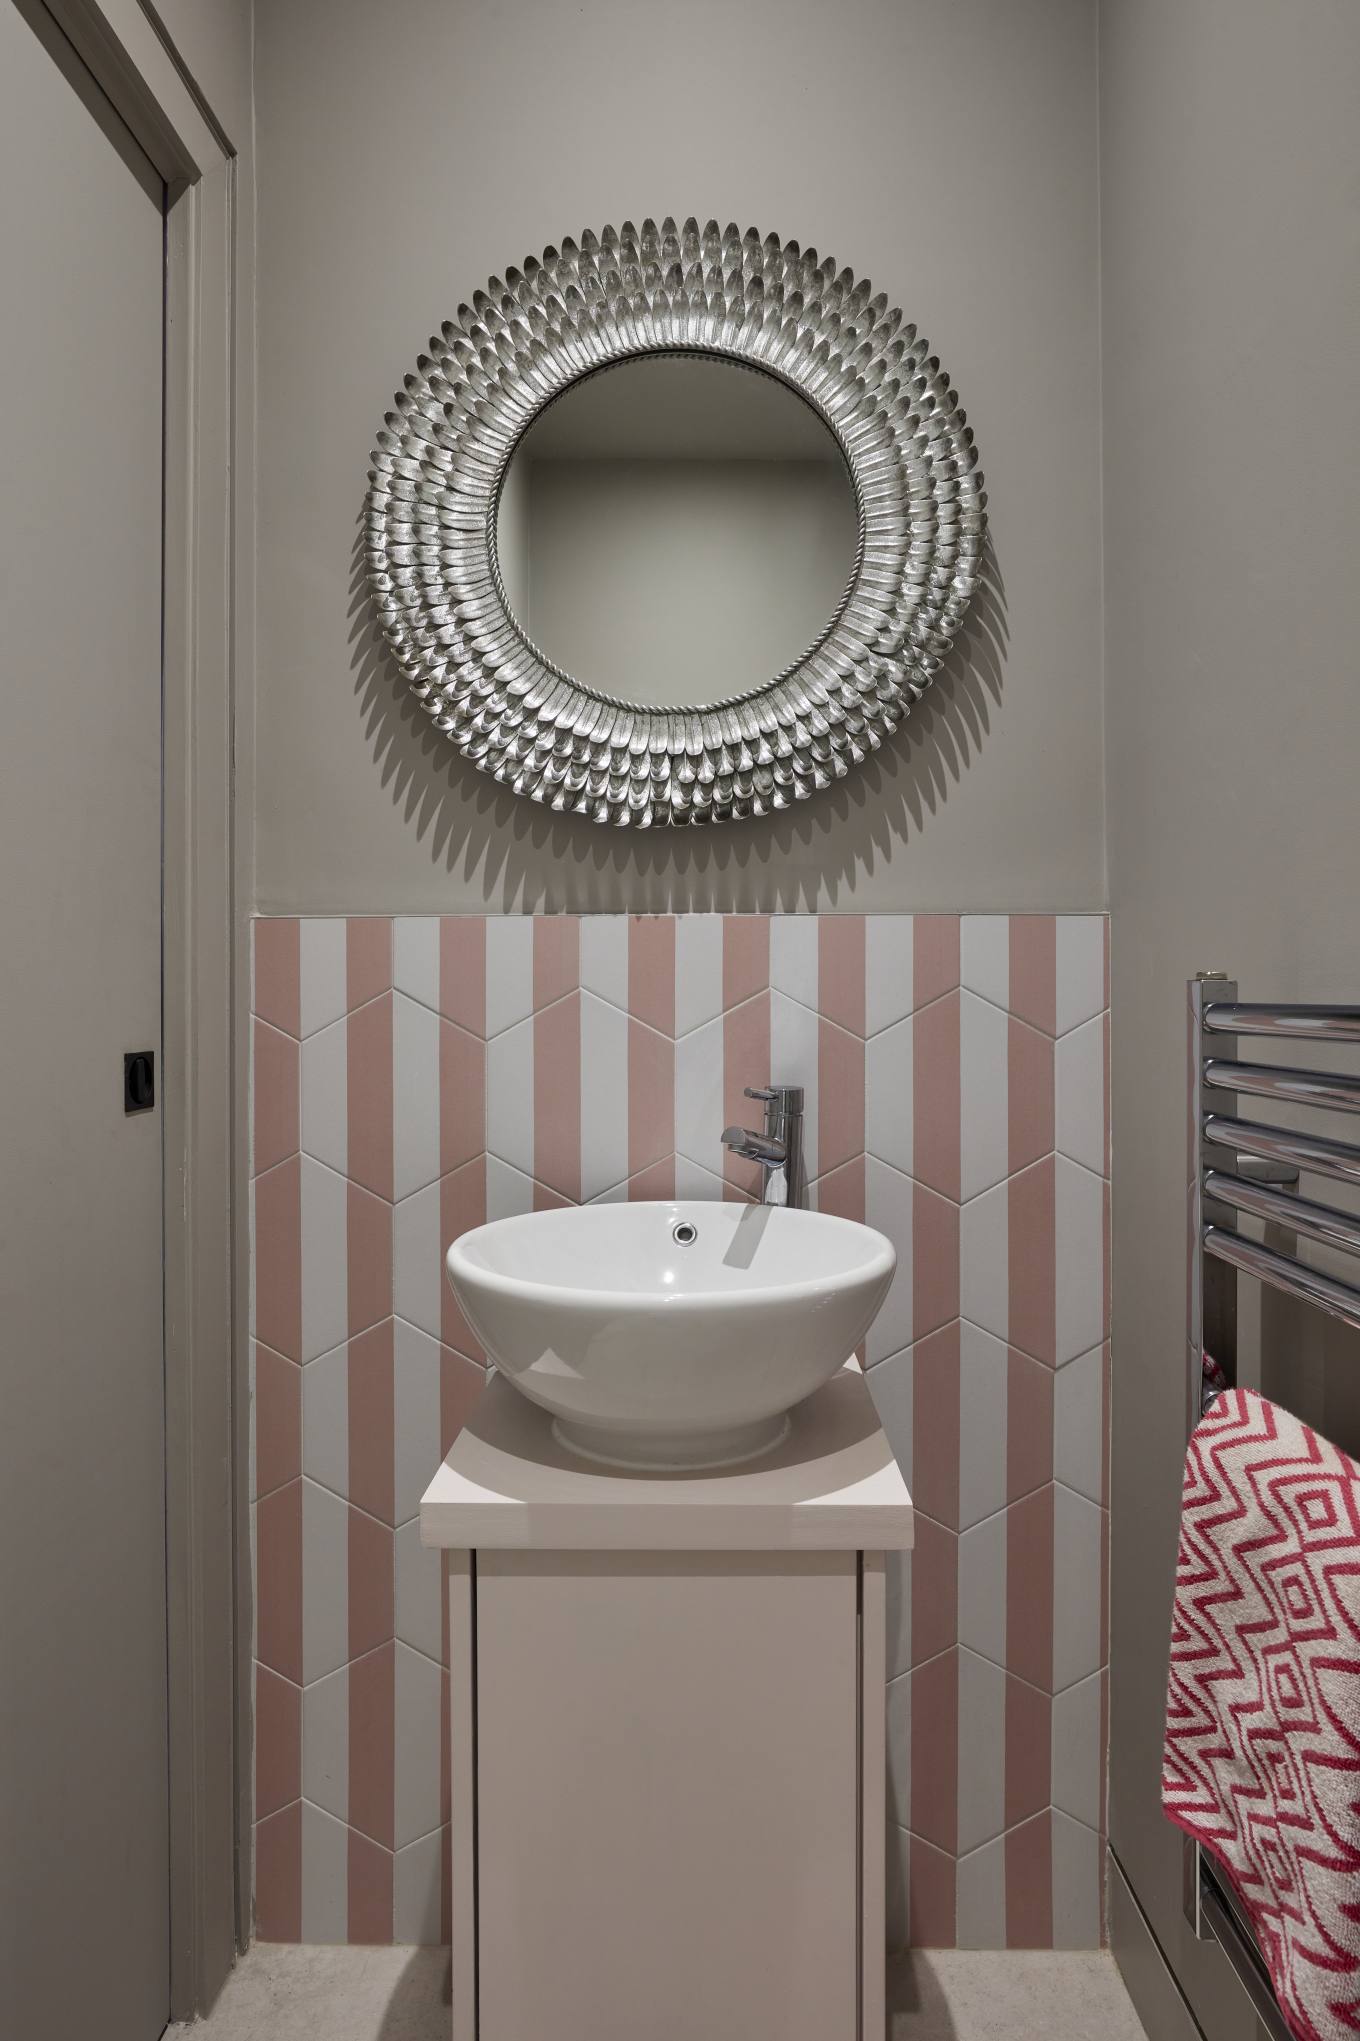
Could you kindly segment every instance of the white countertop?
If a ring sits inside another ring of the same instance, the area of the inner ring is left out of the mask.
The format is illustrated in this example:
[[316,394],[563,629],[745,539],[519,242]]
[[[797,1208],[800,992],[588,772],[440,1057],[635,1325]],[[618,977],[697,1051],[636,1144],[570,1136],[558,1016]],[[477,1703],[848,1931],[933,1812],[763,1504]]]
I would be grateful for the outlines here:
[[420,1523],[424,1545],[464,1549],[647,1550],[877,1550],[909,1548],[913,1542],[913,1506],[858,1367],[850,1361],[829,1383],[793,1411],[790,1435],[775,1451],[742,1466],[698,1474],[634,1474],[583,1461],[553,1439],[548,1415],[495,1374],[421,1501]]

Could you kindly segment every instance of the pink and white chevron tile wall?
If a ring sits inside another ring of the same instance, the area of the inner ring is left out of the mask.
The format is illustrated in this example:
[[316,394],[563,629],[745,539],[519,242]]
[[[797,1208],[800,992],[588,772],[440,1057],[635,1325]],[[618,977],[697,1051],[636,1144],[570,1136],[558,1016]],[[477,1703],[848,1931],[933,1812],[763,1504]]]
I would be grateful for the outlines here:
[[893,1579],[889,1648],[890,1939],[895,1945],[1084,1946],[1101,1940],[1104,1811],[1109,1198],[1107,928],[1104,916],[875,915],[261,919],[254,924],[252,1294],[256,1604],[256,1914],[263,1940],[437,1942],[445,1931],[447,1657],[440,1557],[419,1547],[418,1497],[479,1391],[485,1362],[441,1274],[444,1248],[483,1219],[565,1201],[751,1194],[754,1174],[720,1147],[723,1124],[752,1114],[741,1088],[772,1076],[808,1087],[811,1201],[878,1226],[896,1242],[899,1274],[863,1354],[875,1400],[918,1506],[918,1546]]

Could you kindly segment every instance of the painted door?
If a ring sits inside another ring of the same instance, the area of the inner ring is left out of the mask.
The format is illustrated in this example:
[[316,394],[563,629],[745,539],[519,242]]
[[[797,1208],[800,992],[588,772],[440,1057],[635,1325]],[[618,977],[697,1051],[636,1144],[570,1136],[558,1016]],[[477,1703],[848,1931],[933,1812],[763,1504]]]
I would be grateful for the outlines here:
[[0,2032],[30,2041],[155,2041],[168,2019],[166,1608],[160,1110],[124,1114],[124,1052],[159,1049],[161,980],[161,663],[163,188],[60,40],[0,0],[0,402],[4,417],[0,517],[0,1027],[6,1075],[0,1134]]

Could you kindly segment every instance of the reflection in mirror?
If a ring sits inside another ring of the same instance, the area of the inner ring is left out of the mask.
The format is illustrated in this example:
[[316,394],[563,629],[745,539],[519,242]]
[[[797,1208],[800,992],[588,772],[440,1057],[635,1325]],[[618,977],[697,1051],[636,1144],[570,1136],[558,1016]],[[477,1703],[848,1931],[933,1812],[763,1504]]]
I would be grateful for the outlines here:
[[515,450],[504,479],[497,515],[497,554],[507,602],[524,634],[545,658],[585,686],[626,703],[658,708],[711,705],[760,688],[808,652],[831,627],[855,566],[858,525],[853,487],[839,444],[815,412],[786,385],[759,372],[713,357],[653,355],[625,362],[580,381],[537,418]]

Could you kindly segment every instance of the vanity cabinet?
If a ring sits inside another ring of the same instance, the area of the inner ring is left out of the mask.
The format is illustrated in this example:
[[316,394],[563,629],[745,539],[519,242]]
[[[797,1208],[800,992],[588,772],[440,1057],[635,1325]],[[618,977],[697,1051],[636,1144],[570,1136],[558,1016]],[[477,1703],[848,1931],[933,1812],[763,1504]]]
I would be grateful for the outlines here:
[[911,1543],[911,1502],[853,1365],[798,1410],[789,1441],[759,1463],[707,1476],[632,1477],[579,1462],[554,1442],[544,1415],[495,1377],[421,1506],[424,1541],[449,1548],[451,1875],[454,2041],[856,2041],[883,2034],[885,1550]]

